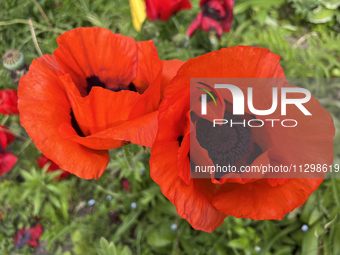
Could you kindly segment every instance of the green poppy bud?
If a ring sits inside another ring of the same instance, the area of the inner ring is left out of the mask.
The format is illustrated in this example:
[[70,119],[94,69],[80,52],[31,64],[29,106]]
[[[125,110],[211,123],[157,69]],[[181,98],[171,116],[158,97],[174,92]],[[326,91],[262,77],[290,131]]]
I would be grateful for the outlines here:
[[172,40],[175,46],[179,48],[183,48],[187,47],[189,40],[188,36],[186,34],[182,34],[180,33],[176,35],[172,38]]
[[156,38],[159,36],[159,31],[157,26],[153,23],[146,23],[145,25],[144,23],[142,30],[145,35],[149,38],[151,39]]
[[7,51],[6,51],[4,55],[2,56],[2,60],[3,66],[7,69],[12,71],[15,70],[20,70],[24,68],[25,62],[23,54],[19,51],[12,49]]

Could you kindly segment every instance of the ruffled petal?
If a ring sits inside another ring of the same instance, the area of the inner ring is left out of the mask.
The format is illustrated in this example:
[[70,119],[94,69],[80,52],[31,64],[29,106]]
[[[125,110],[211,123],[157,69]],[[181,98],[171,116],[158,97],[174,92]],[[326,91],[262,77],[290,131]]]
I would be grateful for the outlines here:
[[108,152],[104,150],[94,150],[85,147],[68,139],[61,137],[59,133],[59,128],[62,123],[71,123],[71,106],[68,100],[66,92],[63,87],[63,85],[53,71],[43,65],[37,61],[33,61],[30,67],[30,71],[25,76],[21,78],[18,89],[20,118],[21,123],[38,148],[49,158],[58,164],[61,168],[82,178],[88,179],[93,178],[99,178],[106,168],[109,158]]
[[127,121],[118,126],[111,128],[109,128],[101,132],[85,137],[79,137],[70,124],[65,123],[61,125],[60,130],[62,136],[87,147],[98,150],[109,149],[116,148],[124,145],[130,142],[133,143],[148,147],[151,147],[155,139],[157,130],[158,123],[157,121],[158,111],[156,111],[141,117],[128,121]]
[[213,205],[219,210],[227,214],[236,217],[250,218],[255,220],[272,219],[282,219],[284,215],[304,203],[312,192],[318,188],[323,179],[292,179],[282,185],[280,185],[273,187],[268,184],[266,178],[258,181],[245,184],[240,184],[230,183],[223,185],[219,192],[215,196],[213,199]]
[[107,88],[127,87],[136,76],[137,70],[137,45],[134,39],[118,34],[114,34],[108,29],[92,27],[93,28],[78,28],[67,32],[58,37],[57,41],[59,45],[58,49],[54,51],[54,55],[58,63],[66,73],[70,74],[71,78],[78,88],[82,96],[86,96],[88,93],[87,83],[86,79],[95,76],[100,78],[100,82],[104,83]]
[[0,154],[0,175],[1,175],[12,170],[18,159],[18,158],[11,153],[9,152],[5,152]]

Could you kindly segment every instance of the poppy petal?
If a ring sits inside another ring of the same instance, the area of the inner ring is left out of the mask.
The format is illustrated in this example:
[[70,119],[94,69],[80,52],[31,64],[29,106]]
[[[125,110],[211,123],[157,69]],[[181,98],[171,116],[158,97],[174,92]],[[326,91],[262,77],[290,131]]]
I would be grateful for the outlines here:
[[136,76],[137,70],[137,45],[134,39],[118,34],[114,34],[108,29],[92,27],[93,28],[78,28],[67,32],[58,37],[57,41],[59,45],[58,49],[54,51],[54,55],[58,63],[66,73],[70,74],[73,81],[78,88],[82,96],[88,95],[87,87],[87,83],[86,79],[94,76],[99,77],[101,82],[105,84],[106,88],[115,88],[119,86],[128,86]]
[[11,153],[9,152],[5,152],[0,154],[0,175],[1,175],[12,170],[18,159],[18,158]]
[[86,137],[82,137],[78,136],[70,124],[65,123],[61,125],[60,130],[63,137],[66,137],[73,141],[83,145],[89,148],[99,150],[116,148],[124,145],[129,142],[137,144],[144,146],[149,147],[153,144],[156,134],[158,125],[157,120],[158,112],[156,111],[142,117],[127,121],[118,126],[110,128],[98,133]]
[[312,192],[318,188],[323,179],[306,179],[292,179],[284,184],[273,187],[268,184],[266,178],[258,181],[245,184],[234,184],[223,185],[223,186],[213,199],[213,205],[219,210],[231,216],[249,218],[256,220],[271,219],[282,219],[284,215],[304,203]]
[[[164,95],[164,90],[167,85],[168,85],[172,78],[174,78],[177,73],[179,69],[184,63],[184,61],[182,61],[174,59],[175,60],[169,60],[163,61],[163,67],[161,83],[161,95]],[[163,99],[163,96],[162,97]]]
[[194,34],[196,30],[200,28],[203,17],[203,12],[200,12],[195,18],[188,28],[186,33],[188,37],[190,37]]
[[37,61],[48,68],[56,74],[64,74],[63,70],[61,68],[53,55],[46,54],[36,59],[36,61]]
[[[211,232],[216,228],[222,224],[226,215],[213,207],[211,203],[212,193],[215,192],[214,187],[206,183],[206,179],[195,179],[193,185],[188,185],[176,174],[178,143],[166,143],[157,141],[152,148],[152,157],[150,161],[151,176],[154,181],[160,185],[162,192],[176,207],[176,209],[180,217],[187,219],[192,226],[196,229]],[[166,148],[167,153],[164,153],[164,148]],[[206,195],[202,190],[203,188],[206,192]]]
[[162,60],[159,59],[157,49],[154,45],[153,41],[147,41],[143,42],[137,42],[138,50],[138,60],[137,75],[133,82],[137,90],[140,94],[144,93],[148,86],[152,83],[162,70],[163,65]]
[[62,84],[54,72],[37,61],[34,60],[30,66],[30,70],[25,76],[21,78],[18,91],[19,95],[19,103],[20,119],[21,123],[38,148],[49,158],[55,162],[63,169],[78,176],[86,179],[97,178],[103,173],[106,168],[109,158],[108,152],[101,150],[93,150],[60,136],[59,131],[60,125],[64,123],[71,123],[71,107]]
[[79,91],[67,73],[66,75],[59,77],[64,86],[76,120],[82,132],[86,136],[100,132],[106,129],[120,124],[129,119],[129,114],[133,105],[141,95],[136,92],[124,90],[117,92],[112,91],[99,87],[93,87],[90,94],[86,97],[82,97]]
[[12,89],[5,89],[0,91],[0,113],[6,115],[18,114],[19,112],[17,107],[17,103],[18,99],[16,90]]

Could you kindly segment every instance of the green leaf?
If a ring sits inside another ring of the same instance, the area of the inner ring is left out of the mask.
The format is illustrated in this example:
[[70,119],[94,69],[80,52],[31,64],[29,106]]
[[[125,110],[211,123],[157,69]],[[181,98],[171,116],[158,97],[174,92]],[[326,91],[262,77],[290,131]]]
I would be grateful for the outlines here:
[[319,209],[318,207],[315,207],[312,211],[310,215],[310,217],[308,223],[309,226],[313,225],[322,215],[322,214]]
[[39,214],[43,201],[43,198],[42,198],[40,190],[38,189],[36,192],[33,203],[34,207],[33,215],[36,216]]
[[60,195],[58,196],[62,195],[62,192],[59,188],[52,184],[50,184],[46,185],[46,188],[49,189],[49,190],[57,195]]
[[239,238],[237,239],[236,239],[229,241],[227,245],[232,248],[240,249],[244,249],[248,246],[249,242],[249,240],[245,238]]
[[115,233],[114,238],[114,240],[119,240],[119,237],[132,226],[137,219],[141,212],[142,211],[136,211],[138,212],[133,212],[128,215],[127,217],[119,227]]
[[123,250],[121,251],[120,255],[132,255],[132,251],[131,250],[128,246],[124,246]]
[[334,14],[335,14],[335,10],[327,9],[320,5],[319,7],[314,10],[310,18],[309,19],[310,22],[315,23],[325,23],[331,20],[332,19]]
[[23,178],[27,181],[32,181],[34,179],[32,175],[28,172],[25,170],[21,170],[20,173]]
[[76,230],[76,231],[72,233],[71,238],[74,243],[78,242],[82,240],[82,235],[79,230]]
[[340,5],[340,0],[318,0],[328,9],[337,9]]
[[338,223],[334,226],[333,241],[332,239],[333,249],[333,254],[340,254],[340,241],[339,243],[340,237],[340,222],[336,222]]
[[61,209],[61,204],[58,198],[53,195],[49,195],[49,197],[48,197],[51,202],[55,207],[59,209],[60,207]]
[[154,231],[150,233],[147,237],[147,243],[151,246],[156,248],[161,247],[163,247],[172,244],[174,237],[171,235],[165,233],[159,232],[161,231],[154,230]]
[[319,241],[318,240],[318,236],[316,235],[318,226],[318,224],[316,224],[312,227],[306,232],[304,237],[302,241],[301,254],[302,255],[318,255],[318,245]]
[[113,242],[108,243],[108,241],[103,237],[101,237],[100,242],[100,247],[97,252],[98,252],[98,255],[117,255],[116,247],[115,246]]
[[308,199],[306,203],[304,204],[302,212],[300,218],[301,221],[307,224],[308,224],[311,213],[314,208],[316,204],[316,198],[317,200],[316,194],[315,192],[311,194],[311,195]]

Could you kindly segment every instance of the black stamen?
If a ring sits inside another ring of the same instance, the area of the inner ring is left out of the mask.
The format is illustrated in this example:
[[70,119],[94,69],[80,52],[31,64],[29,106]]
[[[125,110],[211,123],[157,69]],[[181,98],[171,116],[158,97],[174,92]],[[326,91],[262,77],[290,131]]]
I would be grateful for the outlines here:
[[84,133],[83,133],[78,124],[75,117],[72,108],[70,113],[71,119],[71,124],[74,129],[79,136],[81,137],[85,137]]
[[[236,124],[232,126],[226,124],[221,126],[218,125],[214,127],[211,121],[201,118],[196,122],[196,138],[201,147],[207,150],[209,157],[212,161],[214,165],[224,166],[233,165],[245,156],[246,156],[249,151],[251,144],[251,137],[252,133],[250,127],[246,126],[245,128],[242,124]],[[230,113],[226,111],[224,118],[230,122],[231,119],[235,123],[241,123],[245,120],[239,116],[234,116]],[[215,175],[215,178],[219,178],[222,176]]]
[[91,77],[86,78],[87,84],[87,93],[89,94],[92,88],[92,87],[96,86],[100,87],[105,88],[105,84],[100,81],[99,77],[95,76],[91,76]]
[[130,83],[128,87],[120,86],[119,86],[116,88],[109,88],[109,90],[116,92],[122,91],[123,90],[127,90],[135,92],[137,92],[137,90],[134,84],[132,83]]
[[137,92],[137,90],[134,84],[132,83],[130,83],[128,87],[130,92],[131,91]]
[[204,17],[208,17],[217,21],[220,21],[224,19],[228,18],[229,14],[227,11],[225,16],[221,16],[220,13],[220,11],[212,8],[209,8],[209,5],[207,1],[202,7],[203,11],[203,15]]
[[183,140],[183,136],[179,136],[177,139],[177,140],[179,143],[179,148],[181,145]]

